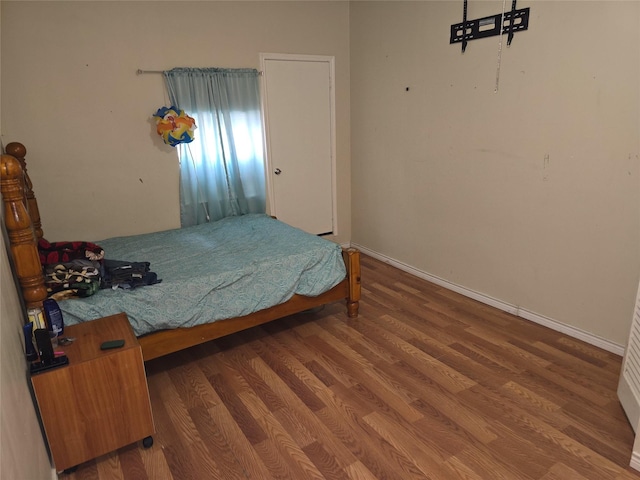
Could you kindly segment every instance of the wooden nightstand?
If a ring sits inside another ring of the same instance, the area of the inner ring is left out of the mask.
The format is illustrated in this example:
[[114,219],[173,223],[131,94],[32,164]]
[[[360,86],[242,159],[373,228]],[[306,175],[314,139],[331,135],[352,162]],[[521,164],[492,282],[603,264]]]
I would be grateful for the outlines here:
[[[41,417],[56,469],[62,471],[140,440],[145,439],[145,447],[153,444],[150,436],[155,433],[141,348],[124,313],[64,328],[64,337],[76,337],[74,343],[55,350],[64,350],[69,360],[69,365],[32,375],[31,379]],[[102,342],[115,339],[125,339],[124,347],[110,350],[100,350]]]

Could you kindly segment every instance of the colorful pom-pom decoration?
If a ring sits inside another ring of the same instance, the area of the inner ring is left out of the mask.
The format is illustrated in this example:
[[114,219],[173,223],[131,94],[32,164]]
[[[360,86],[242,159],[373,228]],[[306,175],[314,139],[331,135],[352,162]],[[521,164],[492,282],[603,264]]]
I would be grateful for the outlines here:
[[170,107],[161,107],[153,116],[156,118],[157,132],[163,139],[165,143],[173,147],[179,144],[192,142],[194,138],[195,120],[189,116],[182,110],[172,106]]

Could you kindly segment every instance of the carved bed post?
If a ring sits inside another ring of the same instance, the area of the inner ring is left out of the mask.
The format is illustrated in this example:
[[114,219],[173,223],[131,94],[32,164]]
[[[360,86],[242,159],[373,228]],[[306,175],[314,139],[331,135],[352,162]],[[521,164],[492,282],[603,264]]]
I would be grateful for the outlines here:
[[0,185],[4,206],[4,217],[16,274],[20,284],[27,309],[33,307],[42,307],[42,303],[47,297],[47,290],[44,283],[44,278],[37,248],[37,241],[32,223],[24,201],[23,182],[25,177],[21,163],[11,155],[1,155],[0,160]]
[[24,189],[24,195],[26,199],[28,212],[32,222],[35,233],[37,239],[43,238],[43,233],[38,205],[32,187],[32,183],[28,173],[25,159],[26,153],[26,148],[23,144],[16,142],[10,142],[5,148],[6,153],[16,158],[21,164],[24,175],[24,181],[23,185]]
[[359,304],[361,293],[360,251],[353,248],[347,248],[343,250],[343,256],[347,270],[347,277],[349,280],[349,289],[347,301],[347,313],[349,317],[353,318],[358,316]]

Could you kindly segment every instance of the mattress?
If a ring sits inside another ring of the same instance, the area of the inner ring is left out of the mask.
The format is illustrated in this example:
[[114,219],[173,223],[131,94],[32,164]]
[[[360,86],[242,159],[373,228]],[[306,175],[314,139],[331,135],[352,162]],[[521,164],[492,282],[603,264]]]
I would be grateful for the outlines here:
[[96,242],[104,249],[106,259],[150,263],[150,268],[162,282],[130,290],[104,288],[88,298],[74,298],[59,301],[66,326],[121,312],[126,312],[137,337],[159,330],[188,327],[223,319],[238,317],[285,302],[294,295],[316,296],[330,289],[345,278],[346,272],[340,245],[307,233],[263,214],[249,214],[191,227],[133,236],[119,237]]

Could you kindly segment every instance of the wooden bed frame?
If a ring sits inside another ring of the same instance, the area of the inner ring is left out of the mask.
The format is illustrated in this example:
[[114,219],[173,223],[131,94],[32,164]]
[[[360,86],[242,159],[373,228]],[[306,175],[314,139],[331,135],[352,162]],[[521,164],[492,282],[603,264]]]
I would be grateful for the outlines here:
[[[19,282],[26,308],[41,307],[47,296],[42,266],[40,262],[37,246],[38,240],[44,236],[38,206],[27,171],[25,159],[26,149],[21,143],[11,142],[4,148],[7,154],[1,156],[0,167],[0,190],[2,194],[4,206],[4,219],[9,240],[13,263],[12,267]],[[193,327],[159,331],[138,338],[142,348],[144,360],[149,360],[280,318],[329,303],[345,299],[348,317],[357,317],[360,297],[360,252],[353,248],[342,249],[347,272],[346,278],[332,289],[316,297],[308,297],[296,295],[286,302],[242,317],[218,321]]]

